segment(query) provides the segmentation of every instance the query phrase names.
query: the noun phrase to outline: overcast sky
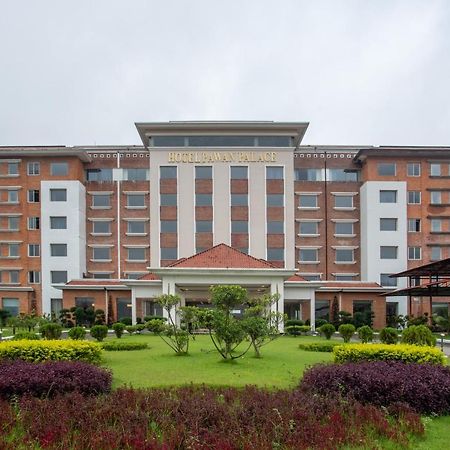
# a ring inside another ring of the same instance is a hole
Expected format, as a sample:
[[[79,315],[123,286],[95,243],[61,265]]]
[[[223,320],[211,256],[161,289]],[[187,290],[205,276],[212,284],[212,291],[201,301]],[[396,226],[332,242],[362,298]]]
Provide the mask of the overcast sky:
[[[134,0],[0,0],[0,145],[51,145],[140,144],[134,121],[200,120],[251,120],[306,121],[310,124],[303,144],[450,145],[450,0],[368,0],[294,1]]]

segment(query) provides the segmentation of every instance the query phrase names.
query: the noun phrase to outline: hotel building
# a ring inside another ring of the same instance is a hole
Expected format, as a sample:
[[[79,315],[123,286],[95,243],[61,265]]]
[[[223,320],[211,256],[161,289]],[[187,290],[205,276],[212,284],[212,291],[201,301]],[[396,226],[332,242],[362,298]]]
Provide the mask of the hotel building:
[[[94,306],[115,319],[126,316],[137,318],[161,312],[153,299],[162,293],[178,293],[184,304],[209,304],[209,286],[220,283],[241,284],[253,295],[278,292],[280,300],[274,307],[294,318],[309,319],[313,325],[316,318],[328,315],[331,301],[337,297],[340,309],[352,313],[371,309],[375,314],[374,327],[383,327],[387,314],[420,314],[427,311],[428,303],[401,297],[381,297],[386,290],[405,287],[404,282],[388,275],[450,256],[450,147],[301,146],[308,123],[231,122],[194,122],[136,123],[143,146],[0,147],[0,307],[14,314],[21,312],[56,313],[63,308]],[[448,307],[449,299],[441,298],[436,307]]]

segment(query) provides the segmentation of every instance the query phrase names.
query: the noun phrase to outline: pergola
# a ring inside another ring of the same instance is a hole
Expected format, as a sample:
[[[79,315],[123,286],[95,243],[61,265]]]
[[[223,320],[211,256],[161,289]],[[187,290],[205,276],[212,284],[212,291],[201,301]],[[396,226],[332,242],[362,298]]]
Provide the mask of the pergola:
[[[428,297],[430,304],[430,313],[432,310],[432,301],[433,297],[450,297],[450,258],[445,259],[419,266],[390,276],[396,278],[407,277],[409,280],[409,287],[395,290],[381,294],[383,296],[408,296],[409,300],[409,311],[412,311],[412,297]],[[420,284],[412,286],[412,281],[419,278]]]

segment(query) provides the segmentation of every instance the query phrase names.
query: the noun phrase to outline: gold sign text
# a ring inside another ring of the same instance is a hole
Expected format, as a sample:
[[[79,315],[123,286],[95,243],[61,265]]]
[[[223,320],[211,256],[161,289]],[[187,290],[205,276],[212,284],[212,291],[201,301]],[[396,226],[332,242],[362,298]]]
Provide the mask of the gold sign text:
[[[199,164],[206,163],[258,163],[258,162],[262,163],[277,162],[277,152],[253,152],[238,151],[234,152],[168,152],[168,163],[195,163]]]

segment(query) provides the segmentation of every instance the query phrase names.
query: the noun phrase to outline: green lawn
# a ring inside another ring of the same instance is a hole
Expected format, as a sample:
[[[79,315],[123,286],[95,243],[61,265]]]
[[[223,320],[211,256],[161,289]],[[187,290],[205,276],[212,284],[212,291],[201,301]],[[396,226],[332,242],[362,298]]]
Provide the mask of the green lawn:
[[[111,352],[104,352],[105,365],[113,370],[114,388],[123,385],[130,385],[134,387],[154,387],[189,384],[191,383],[226,386],[243,386],[247,384],[279,388],[289,388],[297,385],[305,368],[318,362],[331,361],[332,357],[330,353],[305,352],[298,349],[298,343],[314,340],[321,340],[321,338],[299,337],[282,337],[263,347],[262,358],[254,358],[252,349],[243,358],[233,362],[224,362],[213,346],[209,337],[203,335],[197,336],[195,341],[190,343],[190,356],[176,356],[171,350],[159,337],[148,335],[122,336],[123,341],[146,341],[150,348],[146,350]]]

